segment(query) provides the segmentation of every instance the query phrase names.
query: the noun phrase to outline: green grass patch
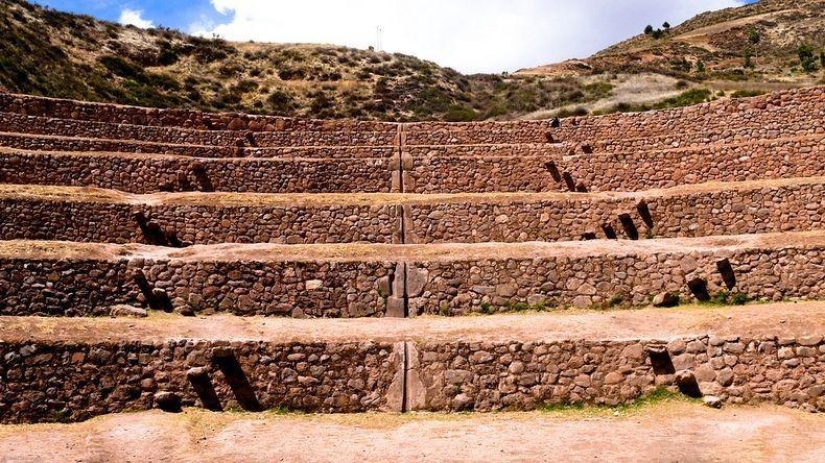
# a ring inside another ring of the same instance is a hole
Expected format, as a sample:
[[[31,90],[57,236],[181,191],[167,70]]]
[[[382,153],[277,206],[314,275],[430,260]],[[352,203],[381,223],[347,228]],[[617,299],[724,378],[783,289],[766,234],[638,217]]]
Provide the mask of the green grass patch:
[[[546,312],[551,310],[554,308],[561,308],[556,300],[544,300],[531,304],[524,302],[507,302],[498,307],[488,302],[482,302],[479,309],[479,314],[484,315],[507,314],[533,312]]]
[[[693,399],[665,387],[660,387],[653,391],[629,403],[614,406],[602,405],[594,405],[582,403],[568,404],[547,404],[539,407],[539,411],[543,413],[568,415],[570,414],[601,415],[617,414],[622,415],[638,413],[650,408],[669,403],[700,403],[701,399]]]
[[[721,291],[712,295],[709,301],[700,301],[698,305],[707,306],[743,306],[751,302],[751,298],[747,294],[736,292]]]

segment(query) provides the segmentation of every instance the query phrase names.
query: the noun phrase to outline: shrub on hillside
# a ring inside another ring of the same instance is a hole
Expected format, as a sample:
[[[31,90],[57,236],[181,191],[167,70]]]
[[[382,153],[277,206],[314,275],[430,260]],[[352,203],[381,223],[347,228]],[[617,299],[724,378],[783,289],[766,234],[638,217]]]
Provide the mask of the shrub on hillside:
[[[291,95],[282,90],[276,90],[266,98],[267,103],[273,111],[279,114],[286,114],[291,112],[294,108],[294,100]]]
[[[473,121],[477,119],[478,115],[474,109],[455,105],[449,108],[445,115],[445,120],[449,122],[468,122]]]
[[[813,72],[817,70],[816,60],[813,48],[807,44],[801,44],[798,48],[797,52],[800,62],[802,69],[806,72]]]

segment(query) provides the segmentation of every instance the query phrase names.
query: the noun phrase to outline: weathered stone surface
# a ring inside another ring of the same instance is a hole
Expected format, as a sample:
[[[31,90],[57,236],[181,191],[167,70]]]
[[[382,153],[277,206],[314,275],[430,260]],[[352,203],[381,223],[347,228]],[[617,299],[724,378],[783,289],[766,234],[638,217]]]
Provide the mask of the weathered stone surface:
[[[635,341],[568,341],[525,343],[515,341],[488,343],[454,342],[417,342],[415,352],[409,359],[417,378],[415,405],[410,410],[427,411],[471,410],[477,411],[530,410],[542,403],[562,403],[573,397],[584,403],[628,403],[659,387],[672,387],[694,397],[717,396],[704,399],[716,408],[724,402],[739,403],[757,403],[768,402],[784,404],[794,396],[794,406],[823,411],[825,387],[811,379],[822,372],[822,366],[815,363],[780,364],[776,358],[758,353],[759,340],[740,340],[750,348],[735,354],[707,355],[708,337],[675,339],[669,345],[703,345],[703,353],[695,355],[688,369],[671,374],[656,375],[645,351],[646,343]],[[786,347],[795,353],[800,341],[790,338]],[[798,362],[804,357],[793,355]],[[721,365],[713,361],[717,358],[722,360]],[[483,390],[496,391],[487,395]]]
[[[147,310],[140,308],[136,307],[127,305],[117,305],[110,308],[110,316],[116,318],[144,318],[148,316]]]
[[[703,403],[708,407],[716,409],[720,409],[723,407],[723,403],[722,399],[716,396],[708,395],[703,397]]]
[[[429,272],[427,269],[423,269],[408,265],[407,270],[406,286],[408,297],[418,297],[422,295],[429,280]]]
[[[0,357],[3,361],[4,374],[9,378],[0,394],[0,403],[13,403],[0,417],[2,423],[40,422],[53,419],[55,413],[64,413],[71,421],[79,421],[103,414],[157,408],[172,411],[181,406],[192,407],[200,401],[190,385],[188,375],[211,381],[218,399],[225,409],[236,405],[234,393],[216,371],[210,352],[230,353],[236,358],[264,408],[285,408],[310,412],[356,413],[395,407],[400,412],[400,403],[390,403],[388,391],[399,370],[403,370],[403,346],[400,350],[393,344],[368,342],[352,343],[303,343],[247,342],[219,343],[183,339],[153,342],[95,343],[0,343]],[[27,355],[30,349],[51,355]],[[26,353],[14,358],[8,354]],[[42,393],[51,387],[49,397]]]
[[[659,308],[670,308],[678,306],[680,301],[678,296],[672,293],[668,292],[664,292],[656,295],[653,300],[652,303],[653,306]]]

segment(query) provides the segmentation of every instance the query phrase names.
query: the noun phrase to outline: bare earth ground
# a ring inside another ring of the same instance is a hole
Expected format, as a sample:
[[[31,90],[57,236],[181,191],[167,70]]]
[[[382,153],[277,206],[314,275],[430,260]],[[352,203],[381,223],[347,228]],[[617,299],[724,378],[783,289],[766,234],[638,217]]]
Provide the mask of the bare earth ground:
[[[783,249],[798,247],[812,248],[825,245],[825,231],[809,231],[805,232],[687,238],[656,239],[641,241],[585,241],[508,243],[392,245],[378,244],[314,244],[310,245],[242,244],[200,245],[183,249],[158,247],[136,244],[118,245],[114,244],[24,240],[0,242],[0,258],[35,260],[46,259],[78,259],[118,261],[125,259],[151,259],[194,262],[202,261],[217,262],[411,262],[419,261],[444,262],[475,260],[492,260],[490,256],[504,256],[513,260],[527,260],[559,257],[576,258],[608,255],[622,257],[668,253],[681,253],[712,251],[720,254],[742,250]]]
[[[717,411],[696,404],[675,400],[628,412],[586,411],[476,415],[346,415],[328,416],[216,414],[192,409],[176,416],[154,412],[103,417],[85,423],[69,425],[33,425],[0,427],[0,462],[101,462],[116,461],[139,462],[270,462],[275,461],[298,462],[323,461],[353,462],[372,461],[495,461],[720,462],[786,461],[821,462],[825,453],[825,417],[774,407],[735,407]]]
[[[700,335],[754,337],[769,336],[788,337],[825,336],[825,302],[792,303],[760,304],[743,307],[681,307],[677,309],[648,309],[600,312],[582,310],[448,318],[444,317],[425,317],[406,319],[328,319],[306,320],[218,315],[199,318],[188,318],[176,315],[154,314],[147,319],[0,317],[0,339],[7,341],[69,341],[78,342],[186,339],[237,341],[277,340],[282,342],[305,341],[347,342],[354,341],[396,342],[408,340],[451,341],[550,341],[574,339],[597,340],[667,340]]]
[[[463,203],[488,203],[511,204],[515,202],[533,203],[541,201],[574,202],[620,199],[664,198],[721,191],[745,191],[770,188],[783,188],[804,185],[817,185],[825,183],[825,177],[753,180],[736,182],[708,182],[634,192],[619,192],[609,191],[578,194],[572,199],[568,193],[556,192],[530,193],[501,193],[419,194],[385,193],[273,194],[212,192],[132,194],[115,190],[85,187],[0,184],[0,200],[13,199],[139,205],[239,206],[252,207],[278,206],[283,207],[324,207],[332,205],[346,205],[378,207],[397,204],[428,205]]]

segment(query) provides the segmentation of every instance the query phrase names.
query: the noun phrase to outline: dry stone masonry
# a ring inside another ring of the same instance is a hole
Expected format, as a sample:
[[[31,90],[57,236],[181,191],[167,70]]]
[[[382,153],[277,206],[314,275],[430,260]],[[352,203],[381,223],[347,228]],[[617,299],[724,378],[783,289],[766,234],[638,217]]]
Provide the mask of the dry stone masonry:
[[[734,334],[713,335],[723,320],[709,316],[695,329],[616,339],[608,333],[545,339],[511,330],[503,315],[495,341],[471,330],[460,338],[437,335],[438,318],[508,312],[669,306],[698,301],[825,301],[825,88],[812,88],[662,111],[548,121],[445,123],[402,123],[309,120],[109,105],[0,93],[0,423],[78,421],[109,413],[198,406],[217,411],[238,407],[251,412],[276,409],[324,413],[529,410],[560,404],[622,405],[665,387],[693,395],[714,395],[727,404],[773,403],[815,412],[825,411],[825,328],[816,317],[825,307],[814,306],[811,324],[795,330],[743,321]],[[362,338],[320,330],[317,335],[290,338],[290,326],[310,326],[340,318],[351,327],[422,321],[420,332]],[[202,340],[169,329],[150,340],[130,333],[165,320],[191,320],[194,315],[215,326]],[[256,316],[249,325],[277,323],[285,338],[269,339],[253,329],[232,336],[221,333],[221,320]],[[14,331],[31,320],[71,321],[73,329]],[[128,317],[118,332],[99,335],[94,317]]]

